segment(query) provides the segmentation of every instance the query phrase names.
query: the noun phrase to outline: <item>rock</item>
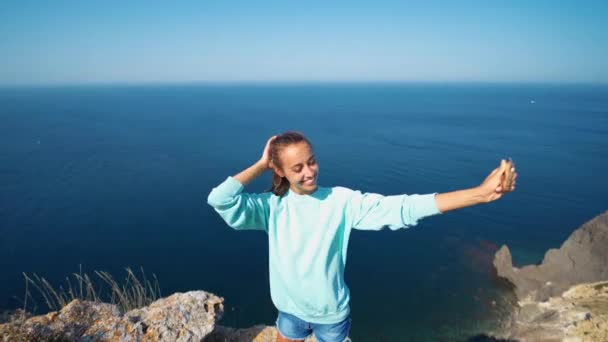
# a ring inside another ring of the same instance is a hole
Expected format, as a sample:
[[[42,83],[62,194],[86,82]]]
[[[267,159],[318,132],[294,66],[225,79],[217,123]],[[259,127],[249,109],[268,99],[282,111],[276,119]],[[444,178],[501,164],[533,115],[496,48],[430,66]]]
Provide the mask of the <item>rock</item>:
[[[74,300],[57,312],[51,312],[45,315],[37,316],[26,319],[17,319],[5,324],[0,324],[0,341],[125,341],[200,341],[214,330],[216,321],[220,319],[223,313],[223,299],[205,291],[194,291],[185,293],[177,293],[170,296],[156,301],[146,307],[130,311],[123,315],[119,312],[118,307],[112,304]]]
[[[120,313],[117,306],[112,304],[74,300],[57,312],[51,312],[45,315],[28,317],[26,312],[19,310],[11,314],[6,313],[8,323],[0,325],[0,342],[37,341],[114,341],[118,342],[141,341],[172,341],[239,342],[276,342],[277,332],[275,326],[258,325],[244,329],[238,329],[222,326],[216,324],[223,314],[223,299],[205,291],[194,291],[185,293],[176,293],[166,298],[160,299],[143,308],[132,310],[124,314]],[[316,342],[315,338],[312,334],[304,342]]]
[[[543,301],[555,296],[559,296],[567,289],[576,284],[594,282],[608,279],[608,211],[589,221],[573,232],[570,236],[562,245],[560,249],[551,249],[546,252],[543,262],[539,265],[529,265],[522,268],[513,267],[510,251],[504,244],[499,251],[495,254],[494,265],[498,276],[506,279],[514,286],[514,290],[519,300],[529,299],[534,301],[538,300]]]
[[[538,265],[529,265],[521,268],[513,267],[511,253],[507,246],[503,246],[495,255],[493,264],[497,275],[511,284],[518,300],[511,317],[510,322],[503,333],[498,333],[496,337],[523,342],[532,341],[608,341],[608,228],[608,211],[584,224],[572,233],[559,249],[551,249],[546,253],[542,263]]]
[[[184,341],[199,341],[214,330],[216,319],[220,319],[223,312],[223,299],[202,291],[179,293],[157,301],[144,308],[130,311],[124,317],[143,334],[144,339],[151,340]]]
[[[512,323],[508,330],[499,335],[499,337],[522,342],[531,341],[587,341],[591,342],[608,341],[608,281],[588,284],[577,285],[564,292],[561,296],[553,297],[543,302],[527,302],[515,313]]]

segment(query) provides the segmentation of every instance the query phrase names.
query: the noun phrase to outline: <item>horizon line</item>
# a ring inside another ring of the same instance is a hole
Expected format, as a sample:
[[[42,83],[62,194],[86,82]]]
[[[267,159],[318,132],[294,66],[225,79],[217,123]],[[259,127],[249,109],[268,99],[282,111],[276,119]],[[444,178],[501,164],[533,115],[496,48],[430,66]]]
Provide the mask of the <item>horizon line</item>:
[[[27,82],[19,83],[0,83],[0,88],[69,87],[106,86],[181,86],[214,85],[304,85],[308,84],[323,85],[339,84],[366,85],[376,84],[380,85],[385,84],[408,84],[412,85],[417,84],[466,84],[513,85],[588,85],[601,86],[608,85],[608,81],[566,81],[562,80],[558,81],[534,80],[198,80],[194,81],[102,81],[80,82],[43,82],[31,83]]]

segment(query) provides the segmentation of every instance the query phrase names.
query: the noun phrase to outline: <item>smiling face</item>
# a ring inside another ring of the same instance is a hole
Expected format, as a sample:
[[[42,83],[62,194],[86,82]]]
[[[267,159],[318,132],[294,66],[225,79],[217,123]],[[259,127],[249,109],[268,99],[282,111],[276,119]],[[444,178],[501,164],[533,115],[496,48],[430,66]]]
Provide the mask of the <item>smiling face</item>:
[[[284,177],[289,181],[291,190],[299,194],[311,194],[315,192],[317,188],[317,182],[319,166],[318,165],[310,145],[304,141],[291,144],[281,149],[279,153],[280,163],[280,167],[275,167],[275,171],[279,176]]]

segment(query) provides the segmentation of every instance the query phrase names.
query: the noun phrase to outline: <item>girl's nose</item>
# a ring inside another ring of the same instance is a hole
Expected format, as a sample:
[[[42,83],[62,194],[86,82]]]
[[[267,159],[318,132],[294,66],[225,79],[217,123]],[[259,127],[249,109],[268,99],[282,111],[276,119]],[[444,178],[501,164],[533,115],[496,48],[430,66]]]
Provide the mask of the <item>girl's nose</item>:
[[[310,178],[310,177],[314,176],[314,172],[313,169],[308,166],[307,165],[304,169],[304,174],[306,178]]]

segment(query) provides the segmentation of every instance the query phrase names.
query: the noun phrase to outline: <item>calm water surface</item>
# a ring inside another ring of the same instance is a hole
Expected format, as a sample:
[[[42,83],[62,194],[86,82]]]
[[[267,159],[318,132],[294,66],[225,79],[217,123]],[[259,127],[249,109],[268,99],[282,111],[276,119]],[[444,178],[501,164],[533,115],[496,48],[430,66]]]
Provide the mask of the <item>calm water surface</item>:
[[[24,292],[22,272],[37,273],[57,284],[81,265],[85,271],[105,270],[124,278],[124,267],[143,267],[147,274],[157,274],[163,293],[203,289],[225,297],[226,314],[221,323],[244,328],[258,323],[273,324],[277,315],[269,294],[266,234],[252,231],[235,232],[205,202],[210,189],[257,160],[268,137],[288,129],[301,130],[312,140],[320,165],[319,184],[387,194],[445,192],[478,185],[503,157],[513,157],[518,170],[517,190],[496,202],[428,218],[409,230],[352,233],[345,278],[351,290],[354,341],[458,340],[492,327],[500,315],[503,290],[491,279],[491,257],[498,246],[509,244],[517,264],[540,262],[546,249],[559,246],[572,230],[608,208],[608,86],[535,85],[345,84],[323,85],[305,84],[301,85],[113,86],[0,89],[0,310],[18,307]],[[271,181],[268,174],[250,184],[248,191],[265,191]]]

